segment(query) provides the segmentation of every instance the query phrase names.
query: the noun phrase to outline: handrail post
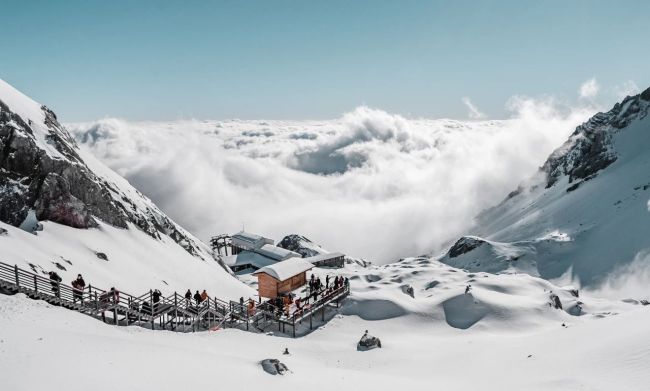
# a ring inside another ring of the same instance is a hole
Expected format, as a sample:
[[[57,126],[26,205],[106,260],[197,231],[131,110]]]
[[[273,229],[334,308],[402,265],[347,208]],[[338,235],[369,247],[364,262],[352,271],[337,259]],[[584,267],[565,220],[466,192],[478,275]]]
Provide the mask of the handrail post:
[[[178,316],[178,308],[177,293],[175,290],[174,295],[174,319],[172,324],[172,328],[175,332],[176,329],[176,325]]]
[[[34,281],[34,288],[36,293],[38,293],[38,290],[37,277],[35,274],[33,279]]]
[[[20,290],[20,284],[19,275],[18,266],[16,265],[14,265],[14,270],[16,285],[19,292]]]
[[[151,321],[151,329],[154,330],[155,328],[154,315],[153,317],[154,311],[154,306],[152,294],[152,290],[150,289],[149,301],[150,305]]]

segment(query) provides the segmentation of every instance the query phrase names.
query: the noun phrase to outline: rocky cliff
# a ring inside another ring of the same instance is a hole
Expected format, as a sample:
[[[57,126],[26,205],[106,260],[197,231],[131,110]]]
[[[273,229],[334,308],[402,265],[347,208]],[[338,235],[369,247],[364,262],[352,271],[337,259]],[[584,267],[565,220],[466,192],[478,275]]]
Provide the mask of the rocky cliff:
[[[58,121],[56,114],[46,107],[35,102],[0,79],[0,220],[14,226],[20,226],[29,219],[46,220],[77,228],[97,227],[99,221],[125,229],[131,223],[154,238],[160,238],[160,234],[169,236],[191,254],[205,258],[209,257],[204,246],[166,216],[147,198],[116,174],[79,149],[75,141]]]

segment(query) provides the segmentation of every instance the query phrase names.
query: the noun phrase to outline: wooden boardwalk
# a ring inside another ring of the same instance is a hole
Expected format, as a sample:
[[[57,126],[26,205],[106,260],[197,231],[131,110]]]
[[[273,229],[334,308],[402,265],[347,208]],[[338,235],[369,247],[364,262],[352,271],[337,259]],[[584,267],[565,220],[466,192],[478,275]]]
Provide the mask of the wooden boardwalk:
[[[153,329],[164,329],[181,332],[188,332],[226,328],[238,328],[244,330],[260,332],[274,329],[276,322],[278,331],[296,337],[297,329],[307,332],[314,328],[314,319],[320,315],[321,322],[325,322],[325,313],[328,308],[339,307],[340,303],[349,293],[349,287],[342,286],[335,290],[323,291],[315,302],[306,305],[301,309],[287,315],[268,302],[258,303],[248,300],[243,303],[210,298],[198,304],[176,293],[167,297],[161,296],[158,302],[154,303],[154,292],[150,291],[137,297],[124,292],[115,292],[88,285],[82,290],[76,290],[69,285],[52,281],[48,278],[22,269],[17,266],[0,262],[0,292],[9,294],[22,293],[33,299],[43,300],[49,303],[82,313],[115,325],[137,325]],[[308,320],[310,329],[305,326]]]

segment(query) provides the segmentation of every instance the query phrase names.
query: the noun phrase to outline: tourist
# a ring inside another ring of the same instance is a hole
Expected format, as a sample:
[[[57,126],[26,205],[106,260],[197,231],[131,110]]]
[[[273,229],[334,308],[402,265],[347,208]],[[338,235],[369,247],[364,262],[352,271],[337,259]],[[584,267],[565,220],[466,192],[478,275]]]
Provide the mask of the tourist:
[[[209,297],[205,289],[204,289],[200,296],[201,300],[201,302],[208,300]]]
[[[152,298],[154,311],[157,309],[158,303],[162,294],[158,289],[155,289],[152,294]]]
[[[81,302],[83,302],[83,292],[86,285],[86,284],[81,274],[78,274],[77,279],[73,281],[72,282],[71,284],[73,288],[73,300],[75,303],[77,299]]]
[[[119,296],[120,292],[115,287],[111,287],[110,292],[112,297],[113,303],[118,304],[120,299]]]
[[[348,277],[345,277],[344,284],[344,286],[347,288],[345,289],[349,289],[349,281]]]
[[[61,283],[62,279],[56,272],[50,270],[49,275],[50,280],[51,284],[53,293],[54,292],[55,296],[59,297],[60,281]]]
[[[195,301],[197,306],[200,304],[201,300],[201,295],[197,289],[193,297]]]
[[[192,298],[191,290],[189,288],[185,294],[186,304],[188,306],[189,306]]]

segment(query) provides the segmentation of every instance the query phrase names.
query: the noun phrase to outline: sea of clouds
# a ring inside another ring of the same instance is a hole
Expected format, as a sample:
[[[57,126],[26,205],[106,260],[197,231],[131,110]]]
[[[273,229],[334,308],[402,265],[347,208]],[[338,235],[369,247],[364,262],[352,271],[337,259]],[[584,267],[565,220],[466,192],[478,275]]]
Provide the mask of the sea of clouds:
[[[475,214],[499,202],[522,181],[533,175],[551,152],[563,142],[575,128],[598,110],[593,102],[579,100],[571,106],[551,97],[535,98],[517,96],[507,102],[509,118],[502,120],[458,120],[409,118],[368,107],[359,107],[335,120],[307,121],[214,121],[132,122],[115,119],[105,119],[90,123],[66,124],[82,148],[86,148],[156,202],[173,219],[204,240],[215,234],[248,230],[280,240],[285,234],[300,233],[329,249],[380,263],[439,251],[463,234],[471,233]]]

